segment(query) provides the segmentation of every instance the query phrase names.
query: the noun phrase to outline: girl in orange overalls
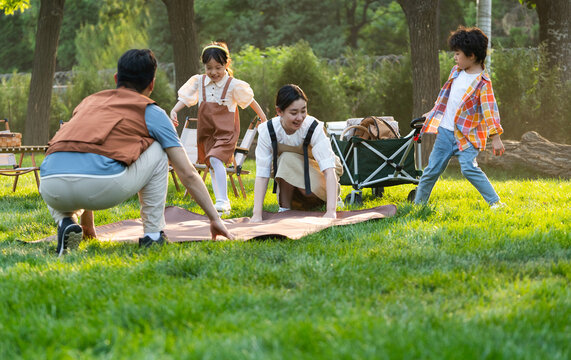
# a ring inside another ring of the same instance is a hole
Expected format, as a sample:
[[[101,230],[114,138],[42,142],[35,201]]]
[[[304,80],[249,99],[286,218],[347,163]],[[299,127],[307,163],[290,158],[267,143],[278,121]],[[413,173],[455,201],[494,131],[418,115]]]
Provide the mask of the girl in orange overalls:
[[[170,116],[173,122],[178,126],[177,113],[185,106],[191,106],[199,104],[197,133],[198,137],[198,162],[207,164],[210,169],[214,194],[216,199],[215,207],[219,212],[228,213],[231,209],[227,190],[226,169],[225,165],[231,162],[237,142],[240,130],[240,125],[237,104],[243,109],[250,106],[260,118],[262,122],[266,121],[266,116],[254,98],[254,94],[249,84],[245,82],[232,77],[233,72],[230,67],[231,59],[226,43],[214,42],[204,48],[202,52],[201,59],[205,67],[205,74],[198,74],[191,77],[178,91],[178,101],[171,111]]]

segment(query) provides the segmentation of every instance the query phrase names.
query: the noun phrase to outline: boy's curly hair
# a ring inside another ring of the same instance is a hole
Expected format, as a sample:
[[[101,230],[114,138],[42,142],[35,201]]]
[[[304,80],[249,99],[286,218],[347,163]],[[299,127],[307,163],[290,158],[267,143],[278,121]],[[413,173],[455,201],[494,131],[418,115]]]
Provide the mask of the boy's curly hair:
[[[487,53],[488,38],[478,27],[467,28],[460,26],[456,31],[452,32],[448,39],[448,43],[452,51],[456,51],[460,50],[468,57],[475,53],[477,63],[484,64]]]

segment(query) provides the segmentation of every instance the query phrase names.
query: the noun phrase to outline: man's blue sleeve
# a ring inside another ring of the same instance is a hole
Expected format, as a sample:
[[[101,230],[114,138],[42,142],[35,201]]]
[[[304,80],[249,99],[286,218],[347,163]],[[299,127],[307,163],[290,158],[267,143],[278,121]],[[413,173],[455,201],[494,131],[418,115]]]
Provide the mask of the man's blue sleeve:
[[[151,104],[146,107],[145,116],[145,121],[151,137],[160,143],[163,149],[171,147],[182,147],[182,144],[174,126],[170,119],[164,110],[155,104]]]

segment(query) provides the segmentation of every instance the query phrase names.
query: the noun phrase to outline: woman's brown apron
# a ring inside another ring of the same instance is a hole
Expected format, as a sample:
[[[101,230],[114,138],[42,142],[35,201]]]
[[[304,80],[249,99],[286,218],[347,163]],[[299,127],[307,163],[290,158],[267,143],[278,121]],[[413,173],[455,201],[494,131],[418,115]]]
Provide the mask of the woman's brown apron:
[[[310,179],[311,195],[304,194],[306,192],[299,189],[305,189],[304,170],[304,158],[302,145],[295,147],[278,143],[278,161],[277,172],[275,178],[280,178],[294,187],[293,196],[291,202],[291,208],[294,210],[302,210],[313,209],[324,205],[326,201],[326,193],[325,178],[319,167],[318,163],[313,157],[309,149],[309,175]],[[277,190],[278,203],[280,190],[278,185]]]
[[[303,145],[295,147],[278,143],[278,160],[276,178],[280,178],[295,187],[291,204],[291,208],[295,210],[303,210],[312,209],[324,205],[327,199],[325,177],[323,173],[320,169],[318,163],[313,157],[310,146],[308,150],[309,164],[309,173],[312,196],[304,195],[305,191],[301,190],[305,188],[304,171],[304,164]],[[339,179],[342,173],[341,161],[336,157],[336,166],[335,170],[337,179],[337,194],[340,193]],[[279,200],[279,185],[277,191],[278,202]]]
[[[232,161],[240,130],[240,125],[238,109],[233,113],[229,111],[227,106],[212,102],[206,102],[206,96],[205,81],[206,75],[202,76],[202,90],[203,100],[200,105],[198,111],[197,135],[198,159],[198,163],[204,163],[210,166],[209,158],[213,156],[227,164]],[[229,77],[223,89],[221,100],[225,99],[229,85],[233,78]]]

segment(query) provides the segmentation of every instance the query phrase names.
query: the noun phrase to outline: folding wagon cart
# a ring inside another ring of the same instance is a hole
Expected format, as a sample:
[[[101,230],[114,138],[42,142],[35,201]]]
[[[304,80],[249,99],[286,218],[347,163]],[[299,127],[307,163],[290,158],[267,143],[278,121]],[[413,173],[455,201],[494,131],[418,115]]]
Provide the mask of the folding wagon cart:
[[[358,136],[344,138],[344,134],[338,135],[330,131],[333,151],[340,159],[343,166],[344,172],[340,179],[340,184],[354,187],[351,193],[345,197],[345,203],[352,204],[356,203],[361,204],[363,200],[362,193],[362,188],[371,188],[374,196],[382,197],[385,187],[407,184],[418,184],[422,171],[420,137],[420,132],[425,118],[418,118],[411,121],[412,131],[406,136],[392,139],[372,140],[365,140]],[[416,191],[416,187],[408,195],[408,200],[413,202]]]

